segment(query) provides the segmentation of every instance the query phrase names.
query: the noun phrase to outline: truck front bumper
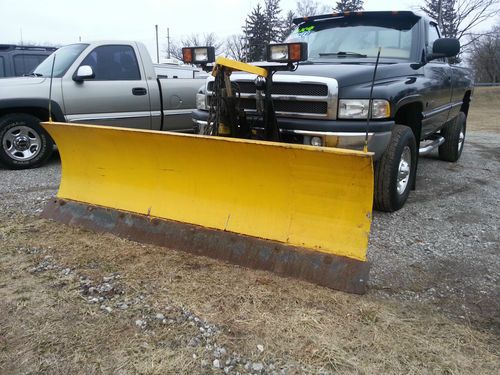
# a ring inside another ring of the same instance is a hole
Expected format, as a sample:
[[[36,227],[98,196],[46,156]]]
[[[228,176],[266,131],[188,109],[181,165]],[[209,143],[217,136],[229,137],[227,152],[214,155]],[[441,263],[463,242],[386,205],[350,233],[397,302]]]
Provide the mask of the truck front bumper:
[[[282,118],[278,118],[278,125],[285,142],[312,145],[317,145],[320,138],[320,145],[328,147],[334,147],[358,150],[362,150],[364,146],[366,134],[366,121],[321,120]],[[379,159],[389,144],[394,121],[372,121],[368,128],[368,150],[374,153],[374,160]],[[202,133],[204,128],[207,124],[208,116],[208,112],[201,110],[195,110],[192,115],[195,129],[195,133]],[[258,118],[248,115],[247,120],[254,128],[259,129],[263,128]]]

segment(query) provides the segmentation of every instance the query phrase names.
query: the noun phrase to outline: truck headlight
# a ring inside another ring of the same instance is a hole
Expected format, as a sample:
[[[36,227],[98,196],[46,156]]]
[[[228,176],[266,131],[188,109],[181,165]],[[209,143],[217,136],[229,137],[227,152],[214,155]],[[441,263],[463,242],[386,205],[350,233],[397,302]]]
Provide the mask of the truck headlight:
[[[196,108],[200,110],[208,110],[207,108],[206,99],[206,95],[202,92],[198,92],[196,95]]]
[[[339,101],[338,118],[343,119],[366,119],[368,115],[369,100],[355,99],[341,99]],[[390,104],[387,100],[377,99],[372,100],[372,119],[382,119],[390,117]]]

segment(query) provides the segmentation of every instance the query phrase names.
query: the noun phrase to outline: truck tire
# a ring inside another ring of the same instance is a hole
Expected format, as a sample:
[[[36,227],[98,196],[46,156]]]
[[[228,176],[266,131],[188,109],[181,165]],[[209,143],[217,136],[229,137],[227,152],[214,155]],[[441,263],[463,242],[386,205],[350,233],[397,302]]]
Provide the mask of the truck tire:
[[[0,118],[0,164],[10,169],[24,169],[37,167],[44,163],[50,156],[53,150],[54,143],[49,135],[40,125],[40,121],[37,117],[27,114],[17,113],[6,115]]]
[[[439,147],[439,159],[450,162],[456,162],[460,158],[464,145],[466,126],[466,116],[464,112],[460,112],[454,121],[453,121],[448,124],[441,130],[441,134],[445,139],[444,143]]]
[[[414,182],[416,171],[416,143],[414,133],[409,127],[401,125],[396,125],[393,129],[390,142],[385,152],[375,165],[375,177],[374,208],[380,211],[393,212],[402,208],[408,197]]]

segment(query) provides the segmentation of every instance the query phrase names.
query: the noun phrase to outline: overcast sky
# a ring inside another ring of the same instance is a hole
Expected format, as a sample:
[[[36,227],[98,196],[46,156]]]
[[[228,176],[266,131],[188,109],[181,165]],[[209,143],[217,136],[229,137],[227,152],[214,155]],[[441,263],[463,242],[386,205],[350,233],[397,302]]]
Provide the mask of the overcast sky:
[[[170,28],[170,36],[175,39],[194,33],[213,32],[222,37],[241,32],[241,28],[248,13],[260,1],[256,0],[218,0],[214,1],[186,0],[86,0],[82,1],[66,0],[0,0],[0,43],[19,43],[21,39],[25,42],[47,43],[63,45],[81,41],[100,40],[104,39],[137,40],[146,44],[152,56],[156,57],[154,24],[159,25],[160,49],[165,49],[167,27]],[[416,9],[424,0],[364,0],[365,10],[393,10]],[[295,9],[296,0],[281,0],[281,6],[283,10]],[[335,1],[320,1],[325,4],[335,4]]]

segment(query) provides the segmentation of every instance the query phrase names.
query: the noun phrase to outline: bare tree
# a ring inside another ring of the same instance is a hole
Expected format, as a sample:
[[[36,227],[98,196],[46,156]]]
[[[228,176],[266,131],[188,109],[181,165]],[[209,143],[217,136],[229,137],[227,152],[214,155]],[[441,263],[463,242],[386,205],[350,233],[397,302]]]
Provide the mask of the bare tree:
[[[216,55],[223,53],[223,42],[218,39],[215,33],[208,33],[206,34],[192,34],[188,36],[183,37],[180,42],[172,41],[170,45],[170,56],[176,59],[182,60],[182,47],[207,46],[211,46],[215,47],[215,51]],[[166,47],[164,52],[169,52]]]
[[[468,61],[473,71],[477,82],[496,83],[500,83],[500,25],[498,25],[489,32],[474,39],[470,46],[470,52]]]
[[[437,22],[440,18],[439,14],[441,9],[441,24],[442,32],[444,37],[454,37],[460,40],[464,49],[485,33],[474,34],[473,30],[483,22],[492,18],[500,13],[500,0],[425,0],[425,5],[420,9],[423,11]]]
[[[299,0],[296,4],[296,12],[297,17],[301,17],[312,16],[320,14],[323,14],[331,12],[333,7],[325,5],[317,1],[313,0]]]
[[[227,38],[225,46],[225,54],[230,58],[239,61],[245,61],[245,36],[242,34],[235,34]]]

